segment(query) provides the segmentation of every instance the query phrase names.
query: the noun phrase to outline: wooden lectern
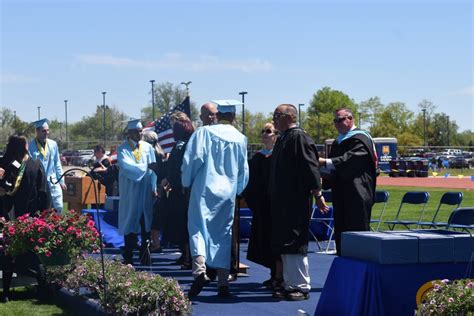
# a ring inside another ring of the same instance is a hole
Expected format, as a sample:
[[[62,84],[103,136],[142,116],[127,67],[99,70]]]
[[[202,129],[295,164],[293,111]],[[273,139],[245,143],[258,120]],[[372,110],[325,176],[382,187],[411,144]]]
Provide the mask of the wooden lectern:
[[[99,204],[105,203],[105,186],[102,185],[101,189],[99,194],[98,180],[93,180],[89,177],[71,177],[65,176],[65,183],[67,188],[63,195],[63,200],[68,203],[68,208],[73,209],[77,211],[81,211],[83,209],[87,209],[87,204],[96,204],[94,189],[95,185],[99,199]]]

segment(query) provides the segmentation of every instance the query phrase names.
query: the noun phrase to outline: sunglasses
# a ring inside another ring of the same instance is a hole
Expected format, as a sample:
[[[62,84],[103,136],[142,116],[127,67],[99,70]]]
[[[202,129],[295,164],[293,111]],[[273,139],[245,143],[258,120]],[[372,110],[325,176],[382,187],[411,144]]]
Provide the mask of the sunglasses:
[[[334,123],[340,123],[344,121],[346,119],[352,119],[352,117],[350,116],[345,116],[341,117],[338,117],[333,120]]]
[[[262,129],[261,132],[263,134],[269,134],[269,135],[273,133],[274,132],[270,129]]]
[[[279,118],[284,116],[288,116],[288,114],[279,112],[275,112],[273,115],[273,118]]]

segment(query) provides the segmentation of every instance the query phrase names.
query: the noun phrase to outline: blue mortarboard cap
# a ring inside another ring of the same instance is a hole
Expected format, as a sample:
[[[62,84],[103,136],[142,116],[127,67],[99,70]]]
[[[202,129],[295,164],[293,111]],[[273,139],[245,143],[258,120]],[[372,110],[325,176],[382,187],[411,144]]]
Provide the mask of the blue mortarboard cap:
[[[48,119],[44,118],[39,120],[38,120],[34,122],[33,123],[36,129],[37,128],[46,128],[50,127],[48,125],[49,122]]]
[[[243,103],[239,101],[230,99],[231,100],[212,100],[213,103],[217,104],[217,106],[218,112],[225,113],[235,113],[236,111],[236,106],[238,105],[242,105]]]
[[[142,129],[142,127],[143,127],[141,122],[140,119],[132,119],[127,122],[127,129],[129,130],[138,129]]]

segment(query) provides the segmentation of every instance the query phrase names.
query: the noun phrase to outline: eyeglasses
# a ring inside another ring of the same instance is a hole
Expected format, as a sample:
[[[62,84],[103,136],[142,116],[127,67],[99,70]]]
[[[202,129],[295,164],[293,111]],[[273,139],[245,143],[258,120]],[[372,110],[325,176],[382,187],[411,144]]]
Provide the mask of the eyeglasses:
[[[343,117],[338,117],[334,119],[333,120],[334,123],[340,123],[344,121],[346,119],[352,119],[352,117],[350,116],[341,116]]]
[[[279,112],[275,112],[273,115],[273,118],[279,118],[284,116],[288,116],[289,114]]]
[[[269,135],[273,133],[274,132],[270,129],[262,129],[261,132],[263,134],[269,134]]]

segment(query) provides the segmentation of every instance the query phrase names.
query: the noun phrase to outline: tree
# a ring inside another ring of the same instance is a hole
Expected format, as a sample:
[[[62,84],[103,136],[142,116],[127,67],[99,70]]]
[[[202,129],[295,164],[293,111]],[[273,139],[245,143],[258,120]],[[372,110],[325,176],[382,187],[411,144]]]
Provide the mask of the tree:
[[[408,110],[405,104],[401,102],[392,102],[387,105],[375,118],[374,125],[371,126],[370,131],[373,137],[397,137],[405,132],[410,132],[413,120],[414,113],[412,111]]]
[[[76,123],[70,125],[70,134],[69,139],[72,141],[78,141],[94,143],[103,143],[104,135],[104,128],[103,121],[104,109],[102,105],[97,105],[95,113],[91,116],[86,116]],[[123,139],[124,132],[126,125],[127,115],[120,111],[114,106],[110,107],[106,105],[105,112],[105,133],[106,141],[117,141]],[[90,148],[90,144],[85,144],[85,147]]]
[[[350,109],[355,113],[357,113],[357,107],[353,100],[347,95],[340,91],[332,89],[328,87],[323,87],[314,94],[310,102],[307,113],[307,117],[304,122],[303,126],[311,137],[322,143],[326,138],[333,138],[338,135],[334,127],[333,121],[333,113],[335,109],[342,107],[346,107]],[[318,127],[318,114],[319,116],[319,127],[320,135],[317,135]]]
[[[174,85],[168,81],[164,83],[160,83],[155,85],[154,90],[155,112],[155,119],[159,118],[166,113],[175,106],[181,103],[185,98],[187,94],[186,90],[179,85]],[[147,122],[152,122],[152,100],[149,101],[151,105],[143,107],[141,110],[142,115],[141,116],[142,121]],[[196,121],[199,117],[199,113],[194,102],[191,101],[191,116],[192,120]]]
[[[28,127],[28,123],[24,122],[17,116],[14,113],[11,109],[4,107],[0,108],[0,141],[2,145],[6,144],[9,136],[15,133],[20,133],[25,134],[29,132]],[[26,136],[29,137],[28,133]]]
[[[377,97],[372,97],[365,101],[362,101],[359,105],[358,111],[361,113],[361,119],[363,123],[368,124],[368,129],[370,130],[373,125],[374,127],[376,119],[384,109],[384,105],[381,101],[379,97],[375,96]]]

